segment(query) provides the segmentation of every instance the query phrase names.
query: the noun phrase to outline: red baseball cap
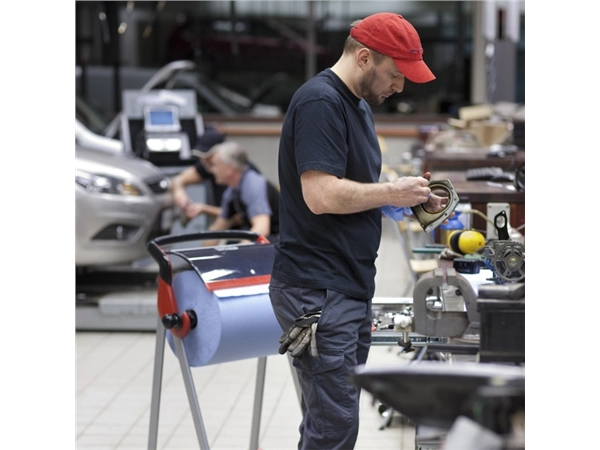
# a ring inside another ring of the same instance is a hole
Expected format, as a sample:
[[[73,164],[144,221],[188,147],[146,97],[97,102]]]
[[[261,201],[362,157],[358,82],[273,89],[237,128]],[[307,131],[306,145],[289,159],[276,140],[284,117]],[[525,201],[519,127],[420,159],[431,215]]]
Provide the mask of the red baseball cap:
[[[417,83],[426,83],[436,78],[423,60],[423,51],[418,33],[412,25],[398,13],[374,13],[361,21],[350,30],[350,35],[356,40],[369,48],[392,58],[401,72],[411,81]]]

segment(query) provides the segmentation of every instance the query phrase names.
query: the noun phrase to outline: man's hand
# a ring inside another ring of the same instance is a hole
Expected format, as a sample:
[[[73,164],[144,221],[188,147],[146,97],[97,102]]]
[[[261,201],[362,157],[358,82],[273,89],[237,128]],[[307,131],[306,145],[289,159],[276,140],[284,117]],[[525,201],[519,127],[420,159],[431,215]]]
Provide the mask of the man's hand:
[[[173,194],[174,202],[178,209],[182,211],[183,212],[187,206],[191,203],[190,199],[185,191],[186,190],[181,189]]]
[[[233,229],[233,228],[237,228],[241,226],[245,223],[244,220],[244,216],[240,213],[236,213],[227,219],[227,227]]]
[[[448,197],[443,197],[436,194],[432,193],[427,201],[423,204],[423,208],[427,211],[431,213],[436,213],[440,212],[444,210],[448,203]]]
[[[431,190],[428,186],[430,181],[424,177],[405,176],[399,178],[392,183],[393,195],[395,198],[390,204],[397,207],[411,207],[426,202],[431,194]]]
[[[186,217],[190,218],[190,219],[195,217],[203,213],[205,213],[206,205],[203,203],[195,203],[190,201],[182,210]]]

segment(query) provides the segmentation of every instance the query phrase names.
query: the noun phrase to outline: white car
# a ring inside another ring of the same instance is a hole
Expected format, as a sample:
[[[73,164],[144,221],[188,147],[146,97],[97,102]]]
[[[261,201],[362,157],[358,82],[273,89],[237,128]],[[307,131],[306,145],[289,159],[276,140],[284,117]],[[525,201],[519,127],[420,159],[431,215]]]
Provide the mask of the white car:
[[[127,264],[149,256],[146,246],[149,241],[160,235],[169,234],[173,221],[173,204],[170,179],[157,167],[146,160],[123,153],[121,141],[107,138],[94,134],[76,119],[76,160],[75,189],[76,243],[75,247],[76,269],[92,266]]]

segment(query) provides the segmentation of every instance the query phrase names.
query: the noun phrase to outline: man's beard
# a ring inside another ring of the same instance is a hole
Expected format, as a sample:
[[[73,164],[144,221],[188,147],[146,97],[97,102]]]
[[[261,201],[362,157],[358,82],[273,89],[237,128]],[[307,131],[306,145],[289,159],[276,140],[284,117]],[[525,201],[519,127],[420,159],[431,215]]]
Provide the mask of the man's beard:
[[[362,97],[365,101],[371,105],[378,105],[382,104],[385,98],[381,98],[381,96],[377,94],[372,90],[372,86],[375,78],[375,70],[372,66],[367,73],[360,79],[359,83],[359,87]]]

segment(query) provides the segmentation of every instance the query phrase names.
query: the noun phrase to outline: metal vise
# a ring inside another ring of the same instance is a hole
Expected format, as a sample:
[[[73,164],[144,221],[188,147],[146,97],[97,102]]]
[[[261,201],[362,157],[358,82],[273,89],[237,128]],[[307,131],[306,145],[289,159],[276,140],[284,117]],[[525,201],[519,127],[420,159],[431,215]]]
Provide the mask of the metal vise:
[[[479,334],[480,322],[480,315],[477,309],[477,295],[468,280],[453,269],[437,268],[422,276],[417,282],[414,288],[413,295],[414,329],[416,333],[433,337],[459,337],[469,334]],[[457,288],[451,291],[447,288],[452,285]],[[454,295],[444,295],[444,292],[452,292]]]

